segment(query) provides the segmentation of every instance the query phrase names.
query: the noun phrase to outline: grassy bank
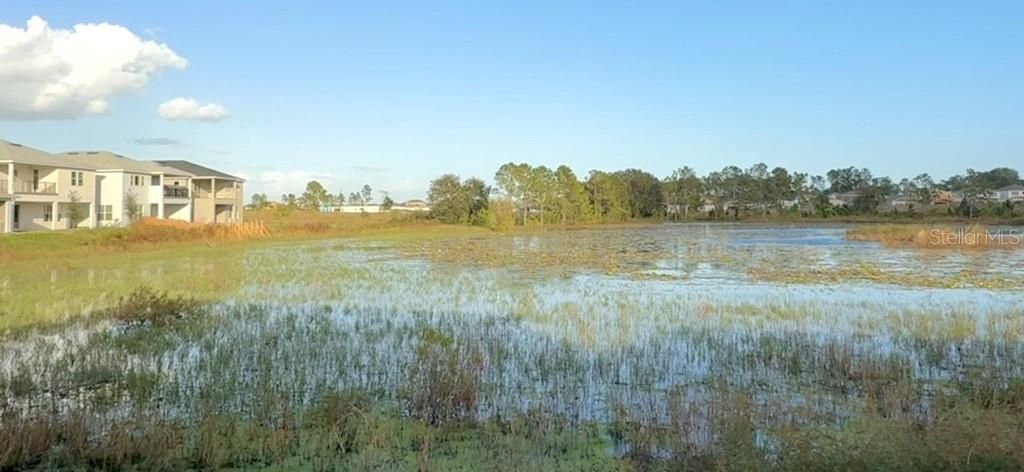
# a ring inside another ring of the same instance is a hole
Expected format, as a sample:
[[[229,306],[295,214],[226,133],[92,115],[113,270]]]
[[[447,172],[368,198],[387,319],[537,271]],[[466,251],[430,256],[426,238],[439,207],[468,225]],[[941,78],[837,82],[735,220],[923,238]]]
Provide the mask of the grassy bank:
[[[238,237],[215,228],[201,225],[186,231],[172,225],[136,225],[120,228],[86,229],[56,232],[38,232],[0,237],[0,264],[26,260],[71,258],[82,255],[113,255],[128,251],[139,252],[162,248],[176,248],[200,246],[250,246],[255,244],[337,238],[355,238],[389,240],[426,240],[449,237],[499,235],[485,228],[442,224],[422,214],[397,213],[351,214],[264,210],[247,212],[246,219],[266,228],[268,234],[255,238]],[[598,224],[586,224],[563,226],[555,224],[515,227],[504,234],[523,235],[542,234],[548,231],[633,228],[662,223],[689,223],[768,224],[806,226],[845,224],[863,224],[865,229],[851,232],[851,239],[901,242],[910,239],[923,227],[953,228],[974,224],[1024,225],[1024,220],[969,220],[938,216],[884,216],[820,218],[780,215],[766,218],[724,219],[715,220],[691,219],[686,221],[654,219]]]
[[[161,248],[176,248],[198,246],[242,246],[261,243],[363,236],[385,236],[401,232],[415,238],[417,234],[444,233],[457,233],[463,231],[462,227],[441,225],[430,219],[408,214],[378,214],[358,215],[303,212],[279,213],[272,210],[248,213],[247,221],[258,222],[268,233],[247,238],[219,229],[224,227],[206,225],[178,226],[162,224],[138,224],[125,227],[89,229],[54,232],[36,232],[0,237],[0,263],[51,258],[70,258],[84,254],[116,254],[128,251],[144,251]]]

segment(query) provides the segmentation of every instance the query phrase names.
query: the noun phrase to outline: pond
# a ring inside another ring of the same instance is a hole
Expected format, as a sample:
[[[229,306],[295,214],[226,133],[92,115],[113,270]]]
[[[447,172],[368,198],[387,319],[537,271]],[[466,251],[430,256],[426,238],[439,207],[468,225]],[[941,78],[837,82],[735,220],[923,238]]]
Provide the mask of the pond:
[[[861,413],[869,401],[887,405],[885,413],[927,424],[935,397],[961,392],[966,384],[1009,385],[1024,377],[1024,257],[1021,252],[927,252],[884,248],[874,243],[845,242],[842,227],[803,228],[668,224],[650,227],[564,231],[525,236],[445,239],[392,243],[333,240],[260,248],[238,255],[238,289],[208,306],[209,317],[167,328],[119,326],[107,321],[78,323],[0,343],[0,408],[27,414],[42,408],[66,413],[87,409],[98,424],[138,413],[172,419],[196,419],[211,408],[254,418],[278,402],[301,408],[332,392],[357,390],[414,415],[416,392],[435,389],[431,376],[472,381],[475,394],[464,413],[478,420],[542,411],[573,425],[611,422],[623,416],[667,424],[681,408],[700,424],[711,423],[714,408],[741,408],[730,400],[740,391],[748,401],[742,411],[760,433],[789,425],[842,425]],[[706,424],[687,433],[695,443],[710,443],[715,435]],[[758,444],[772,448],[767,435]]]

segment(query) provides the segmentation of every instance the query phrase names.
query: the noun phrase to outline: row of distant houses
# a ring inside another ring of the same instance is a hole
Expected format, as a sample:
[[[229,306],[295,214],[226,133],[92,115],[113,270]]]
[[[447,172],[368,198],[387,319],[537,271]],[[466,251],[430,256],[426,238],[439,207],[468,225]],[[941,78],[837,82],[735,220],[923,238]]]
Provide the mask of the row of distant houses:
[[[381,205],[362,205],[358,204],[336,205],[324,205],[319,208],[319,212],[330,213],[377,213],[393,211],[418,212],[429,212],[431,208],[425,200],[414,199],[398,203],[386,208]]]
[[[923,200],[917,196],[901,194],[888,198],[885,203],[888,207],[897,209],[918,206],[934,206],[939,207],[943,206],[958,205],[966,198],[963,192],[939,190],[935,190],[930,193],[930,198]],[[986,199],[991,202],[998,203],[1024,203],[1024,185],[1016,184],[1006,186],[989,192]],[[856,191],[851,192],[833,193],[829,195],[829,203],[836,206],[852,205],[862,194]]]
[[[241,221],[243,217],[243,179],[184,160],[146,161],[133,159],[107,151],[77,151],[54,154],[0,139],[0,233],[123,225],[144,217],[204,223],[224,223]]]
[[[966,198],[962,192],[939,190],[933,190],[928,197],[923,199],[919,196],[901,194],[887,198],[880,205],[888,210],[899,211],[914,209],[940,208],[958,205]],[[1019,204],[1024,204],[1024,185],[1010,185],[989,192],[985,197],[987,201],[998,204],[1006,203]],[[834,207],[852,207],[864,193],[857,191],[849,192],[835,192],[827,195],[828,203]],[[720,208],[709,202],[705,202],[696,209],[700,212],[707,213],[724,210],[731,211],[737,208],[737,204],[733,201],[726,201]],[[796,200],[780,201],[781,208],[793,208],[798,207],[802,211],[810,212],[815,210],[811,202],[801,202]],[[682,214],[685,210],[680,205],[666,205],[667,214]],[[768,208],[762,204],[760,208]]]

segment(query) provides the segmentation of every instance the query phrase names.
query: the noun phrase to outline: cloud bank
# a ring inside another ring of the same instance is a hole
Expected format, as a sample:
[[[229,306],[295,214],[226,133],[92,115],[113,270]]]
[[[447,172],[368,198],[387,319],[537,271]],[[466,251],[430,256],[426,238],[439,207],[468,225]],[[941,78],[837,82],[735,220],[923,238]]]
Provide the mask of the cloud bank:
[[[179,97],[167,101],[161,104],[158,109],[158,113],[161,118],[168,120],[193,120],[205,122],[215,122],[223,120],[229,116],[229,112],[222,106],[215,103],[211,103],[204,105],[193,99],[189,98]]]
[[[185,69],[189,62],[164,44],[142,39],[125,27],[106,23],[77,24],[69,30],[51,28],[45,20],[34,15],[23,28],[0,24],[0,119],[28,120],[49,119],[72,119],[84,116],[106,113],[109,109],[109,99],[114,96],[143,88],[153,76],[165,69]]]
[[[177,146],[183,144],[180,140],[169,138],[147,138],[144,137],[140,138],[136,138],[131,141],[136,144],[150,146]]]

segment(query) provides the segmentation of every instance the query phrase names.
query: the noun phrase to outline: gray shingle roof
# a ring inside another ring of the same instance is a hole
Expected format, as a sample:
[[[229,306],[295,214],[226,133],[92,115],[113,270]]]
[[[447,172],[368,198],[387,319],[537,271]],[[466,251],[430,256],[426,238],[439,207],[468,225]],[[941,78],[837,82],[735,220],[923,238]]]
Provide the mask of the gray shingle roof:
[[[39,150],[4,140],[0,140],[0,162],[13,162],[17,164],[24,164],[60,168],[64,168],[88,170],[93,170],[90,166],[70,161],[59,156],[55,155]]]
[[[153,162],[166,166],[175,168],[189,173],[197,177],[211,177],[220,179],[233,180],[241,182],[245,180],[240,178],[184,160],[159,160]]]
[[[96,170],[114,170],[152,174],[157,175],[190,176],[191,174],[182,170],[149,161],[140,161],[107,151],[79,151],[77,152],[67,152],[60,155],[68,160],[91,167]]]

